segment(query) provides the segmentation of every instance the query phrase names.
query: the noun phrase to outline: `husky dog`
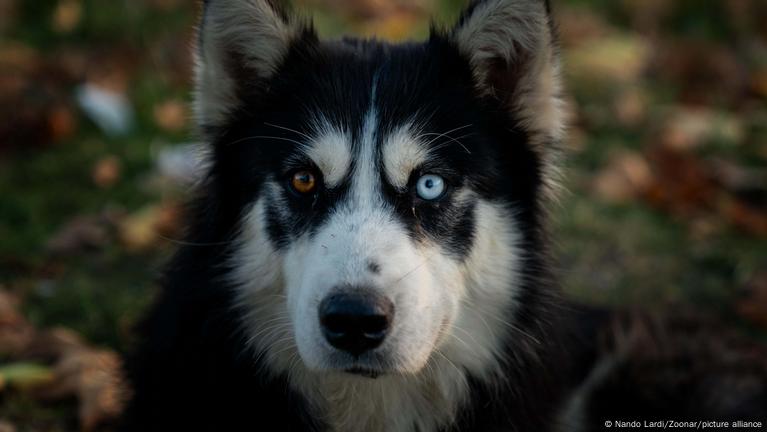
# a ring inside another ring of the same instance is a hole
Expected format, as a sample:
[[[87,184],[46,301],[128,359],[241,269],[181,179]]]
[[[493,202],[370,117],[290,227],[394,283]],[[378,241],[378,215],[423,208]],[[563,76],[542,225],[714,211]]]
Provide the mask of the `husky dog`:
[[[126,430],[194,431],[281,430],[312,431],[534,431],[563,430],[558,418],[572,417],[583,400],[564,402],[565,388],[585,376],[576,365],[590,362],[589,354],[570,356],[567,347],[574,339],[560,319],[564,312],[548,273],[544,207],[556,190],[558,150],[564,125],[556,44],[548,4],[543,0],[479,0],[472,2],[452,29],[434,29],[425,42],[394,44],[371,40],[320,41],[311,25],[290,15],[276,0],[207,0],[198,33],[195,110],[207,147],[207,174],[196,191],[187,238],[165,273],[162,295],[143,327],[145,337],[131,363],[134,396],[126,417]]]

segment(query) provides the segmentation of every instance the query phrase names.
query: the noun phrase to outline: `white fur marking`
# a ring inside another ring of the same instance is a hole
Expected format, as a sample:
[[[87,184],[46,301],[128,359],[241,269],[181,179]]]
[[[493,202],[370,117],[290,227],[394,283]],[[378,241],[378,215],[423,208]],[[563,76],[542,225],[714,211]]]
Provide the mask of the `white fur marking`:
[[[348,135],[341,132],[332,130],[330,126],[323,128],[321,135],[308,145],[305,151],[308,157],[310,157],[323,173],[324,179],[327,186],[332,187],[337,186],[348,173],[351,163],[351,156],[349,146],[349,139]]]
[[[412,171],[425,162],[428,157],[428,151],[423,144],[416,139],[411,132],[409,127],[398,128],[398,130],[386,138],[383,149],[383,161],[387,178],[395,188],[402,190],[406,187]]]

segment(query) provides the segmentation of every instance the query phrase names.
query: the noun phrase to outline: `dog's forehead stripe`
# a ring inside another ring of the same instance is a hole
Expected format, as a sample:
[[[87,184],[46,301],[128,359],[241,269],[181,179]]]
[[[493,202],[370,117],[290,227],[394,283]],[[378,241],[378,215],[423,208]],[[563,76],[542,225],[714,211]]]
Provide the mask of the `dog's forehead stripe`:
[[[379,123],[378,112],[375,105],[375,86],[373,92],[373,96],[370,108],[365,117],[361,133],[359,139],[358,152],[356,155],[354,175],[354,195],[357,205],[376,205],[380,196],[380,190],[377,179],[379,178],[376,157],[376,139]]]

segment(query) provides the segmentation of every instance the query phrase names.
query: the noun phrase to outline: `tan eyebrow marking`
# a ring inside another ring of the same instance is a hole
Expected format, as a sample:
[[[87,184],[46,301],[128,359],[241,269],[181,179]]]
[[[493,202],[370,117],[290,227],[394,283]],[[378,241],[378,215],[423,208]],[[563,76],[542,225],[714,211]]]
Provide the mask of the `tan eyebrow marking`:
[[[428,158],[429,152],[422,142],[413,135],[409,126],[406,126],[399,129],[387,137],[384,143],[383,150],[383,159],[385,172],[388,179],[395,188],[402,189],[406,187],[412,171],[425,162]]]
[[[351,165],[350,143],[348,135],[339,131],[328,129],[310,142],[305,148],[304,152],[319,168],[323,174],[325,183],[331,187],[338,185],[348,173]]]

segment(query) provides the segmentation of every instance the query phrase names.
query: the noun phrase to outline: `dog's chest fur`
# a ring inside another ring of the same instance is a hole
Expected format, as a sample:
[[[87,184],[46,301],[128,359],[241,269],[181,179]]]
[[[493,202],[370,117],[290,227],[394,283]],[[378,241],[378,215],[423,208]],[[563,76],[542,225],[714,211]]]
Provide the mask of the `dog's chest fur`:
[[[301,384],[303,393],[331,430],[339,432],[366,431],[377,432],[434,431],[439,430],[452,422],[457,411],[467,393],[465,378],[457,371],[435,371],[442,366],[436,365],[434,375],[414,377],[380,377],[376,379],[338,376],[330,377],[314,377]]]

